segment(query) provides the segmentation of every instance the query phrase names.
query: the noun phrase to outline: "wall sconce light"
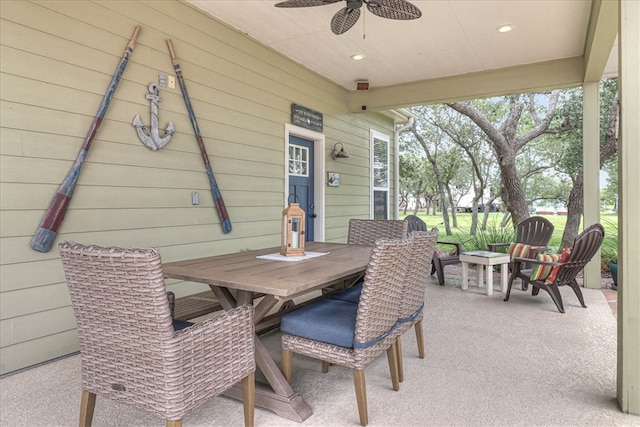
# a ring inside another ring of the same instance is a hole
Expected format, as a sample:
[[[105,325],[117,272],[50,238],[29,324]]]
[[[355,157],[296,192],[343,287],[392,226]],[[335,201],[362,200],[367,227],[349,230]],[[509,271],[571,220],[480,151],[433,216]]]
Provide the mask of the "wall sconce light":
[[[332,159],[337,160],[335,159],[342,158],[349,158],[349,156],[348,152],[344,150],[343,143],[339,142],[334,145],[334,148],[331,154]],[[338,151],[337,146],[340,145],[340,151]]]

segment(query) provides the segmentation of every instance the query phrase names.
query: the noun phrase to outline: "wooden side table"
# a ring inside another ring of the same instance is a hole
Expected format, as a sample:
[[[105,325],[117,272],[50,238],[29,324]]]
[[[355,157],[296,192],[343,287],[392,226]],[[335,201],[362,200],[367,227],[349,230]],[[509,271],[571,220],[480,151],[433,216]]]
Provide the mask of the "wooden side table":
[[[508,265],[510,261],[510,256],[504,253],[484,251],[473,251],[469,252],[463,252],[459,255],[462,266],[462,290],[468,290],[468,268],[469,264],[477,264],[477,280],[479,288],[486,284],[486,295],[493,295],[493,266],[497,265],[501,265],[501,277],[502,293],[506,293],[507,289],[508,271]]]

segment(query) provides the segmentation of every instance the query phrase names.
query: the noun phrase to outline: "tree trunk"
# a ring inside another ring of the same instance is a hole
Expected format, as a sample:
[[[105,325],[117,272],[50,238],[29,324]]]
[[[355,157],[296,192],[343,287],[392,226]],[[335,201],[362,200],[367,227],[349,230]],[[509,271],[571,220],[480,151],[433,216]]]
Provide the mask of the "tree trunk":
[[[477,234],[478,226],[478,211],[477,207],[472,207],[472,211],[471,214],[472,214],[470,230],[470,235],[475,235]]]
[[[561,243],[562,247],[571,247],[579,232],[580,219],[582,218],[584,206],[584,182],[583,169],[580,168],[574,180],[572,189],[570,193],[567,205],[567,220]],[[608,118],[608,125],[604,144],[601,146],[599,156],[600,168],[610,158],[617,153],[618,148],[617,144],[616,135],[618,111],[619,106],[618,101],[618,94],[616,94],[609,109]]]
[[[490,213],[491,213],[491,207],[493,203],[496,199],[497,197],[493,196],[495,197],[490,197],[485,205],[483,216],[483,222],[482,220],[481,230],[484,230],[483,231],[487,229],[487,225]]]
[[[572,247],[574,241],[579,232],[579,228],[584,206],[584,195],[583,171],[581,167],[573,184],[573,186],[570,192],[567,204],[567,218],[561,244],[561,248]]]
[[[452,219],[453,227],[456,228],[459,226],[457,224],[456,207],[454,203],[452,194],[449,185],[446,186],[446,187],[448,199],[449,199],[449,204],[451,207],[451,215]]]
[[[436,159],[432,156],[428,146],[423,136],[419,134],[416,128],[415,122],[411,128],[412,132],[423,148],[428,160],[432,165],[436,179],[438,190],[438,194],[440,198],[440,203],[442,207],[442,214],[446,235],[448,236],[452,234],[449,222],[449,217],[447,207],[447,203],[445,191],[445,187],[440,170],[437,163]]]
[[[516,170],[515,157],[515,153],[503,153],[500,159],[499,167],[501,172],[502,182],[501,190],[502,192],[502,198],[508,211],[511,215],[513,226],[529,217],[528,206],[522,183],[520,178]]]

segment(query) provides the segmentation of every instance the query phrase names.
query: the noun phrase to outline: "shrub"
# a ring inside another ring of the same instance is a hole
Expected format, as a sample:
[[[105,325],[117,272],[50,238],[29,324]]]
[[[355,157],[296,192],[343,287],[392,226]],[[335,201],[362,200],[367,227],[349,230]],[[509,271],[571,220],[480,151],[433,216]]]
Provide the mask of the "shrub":
[[[605,229],[605,238],[601,247],[601,270],[604,272],[609,272],[609,262],[617,263],[618,259],[618,230],[617,223],[604,217],[600,219]]]
[[[465,243],[468,250],[488,250],[488,243],[512,243],[515,239],[515,232],[513,228],[509,227],[500,227],[495,221],[492,223],[487,225],[486,229],[477,231],[476,235],[470,235],[468,240]]]

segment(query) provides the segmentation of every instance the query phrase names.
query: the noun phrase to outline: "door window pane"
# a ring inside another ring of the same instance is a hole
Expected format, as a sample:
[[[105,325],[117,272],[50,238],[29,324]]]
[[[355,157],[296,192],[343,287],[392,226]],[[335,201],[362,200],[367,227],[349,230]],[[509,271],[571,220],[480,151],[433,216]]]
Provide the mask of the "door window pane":
[[[309,155],[308,148],[294,145],[289,145],[289,154],[288,158],[289,166],[289,171],[290,175],[301,176],[305,177],[309,176]]]

